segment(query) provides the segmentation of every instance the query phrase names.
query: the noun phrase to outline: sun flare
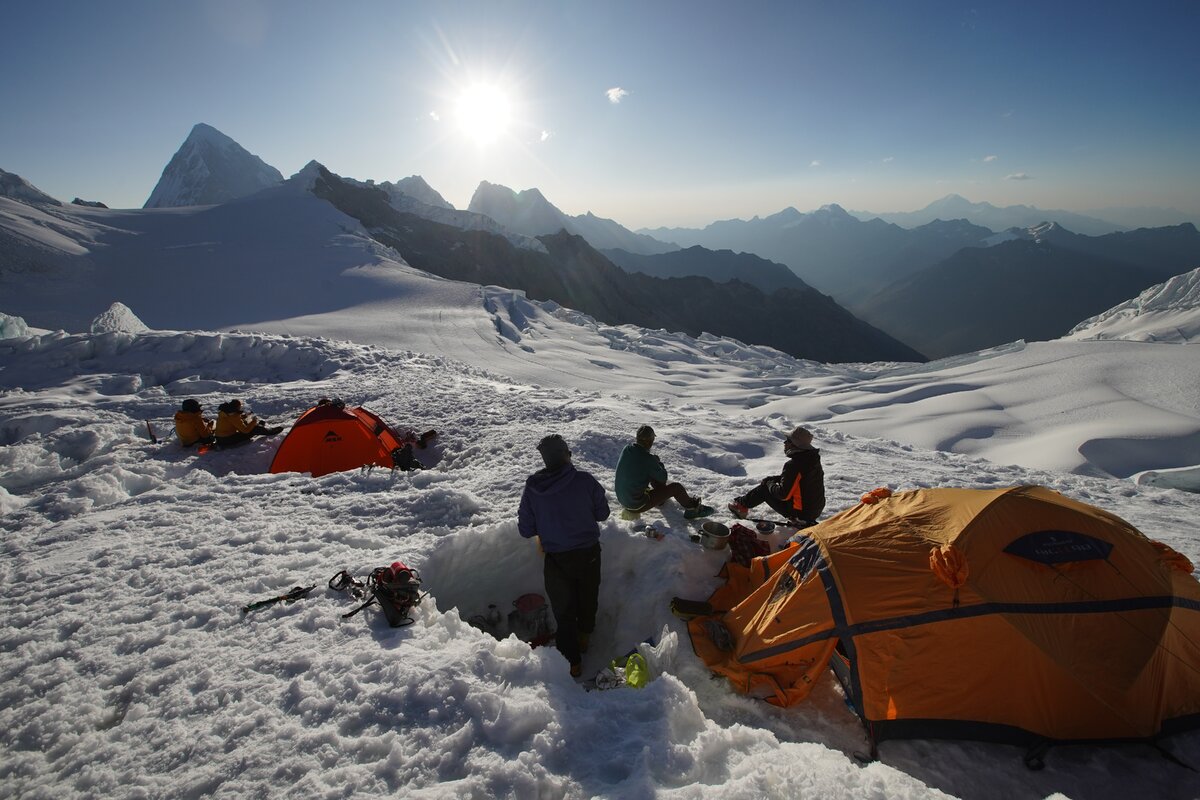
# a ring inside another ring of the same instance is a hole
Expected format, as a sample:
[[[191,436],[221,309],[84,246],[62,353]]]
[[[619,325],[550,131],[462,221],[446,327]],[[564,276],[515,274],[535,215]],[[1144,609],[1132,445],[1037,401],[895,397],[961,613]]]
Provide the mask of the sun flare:
[[[456,118],[459,129],[468,138],[482,146],[494,142],[508,130],[511,121],[512,111],[511,101],[506,92],[496,86],[480,84],[464,90],[456,102]]]

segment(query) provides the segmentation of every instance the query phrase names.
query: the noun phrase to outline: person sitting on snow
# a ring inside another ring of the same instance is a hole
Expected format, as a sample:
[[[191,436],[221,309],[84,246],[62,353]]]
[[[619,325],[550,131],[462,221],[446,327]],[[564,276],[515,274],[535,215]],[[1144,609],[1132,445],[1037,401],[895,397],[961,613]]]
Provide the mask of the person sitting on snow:
[[[249,441],[252,437],[262,435],[273,435],[282,431],[282,426],[267,427],[254,415],[244,410],[240,400],[234,399],[220,405],[215,428],[215,439],[218,446],[223,448],[230,447]]]
[[[590,473],[578,470],[572,465],[570,448],[560,435],[552,434],[542,439],[537,447],[546,466],[527,478],[518,509],[518,531],[523,538],[539,538],[544,557],[543,575],[546,593],[558,627],[555,637],[556,647],[569,662],[571,675],[578,678],[582,672],[581,656],[595,627],[601,571],[600,523],[608,518],[610,510],[604,489]]]
[[[615,492],[619,501],[629,515],[634,515],[662,505],[669,499],[674,498],[685,509],[684,516],[689,519],[704,517],[712,513],[714,509],[701,503],[699,498],[690,496],[679,482],[667,483],[668,474],[661,460],[650,452],[656,438],[653,428],[648,425],[643,425],[637,429],[635,442],[625,446],[619,458],[615,475]]]
[[[187,447],[197,444],[211,444],[215,442],[214,431],[214,422],[203,415],[201,405],[197,400],[189,398],[183,401],[180,410],[175,413],[174,420],[176,433],[182,446]]]
[[[803,427],[797,427],[784,439],[783,446],[788,459],[779,475],[765,478],[754,489],[730,503],[728,508],[735,517],[746,519],[750,509],[764,502],[782,516],[802,527],[814,524],[825,507],[824,477],[819,451],[812,446],[812,433]]]

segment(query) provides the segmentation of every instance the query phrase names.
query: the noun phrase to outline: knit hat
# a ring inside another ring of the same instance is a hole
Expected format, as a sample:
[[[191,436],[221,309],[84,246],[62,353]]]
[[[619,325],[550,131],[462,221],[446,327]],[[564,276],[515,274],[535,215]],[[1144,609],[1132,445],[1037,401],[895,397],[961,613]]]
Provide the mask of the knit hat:
[[[568,462],[571,454],[568,446],[563,437],[557,434],[552,434],[543,438],[538,444],[537,448],[542,457],[546,467],[551,468],[563,465]]]
[[[787,438],[787,442],[798,449],[812,449],[812,443],[813,437],[811,432],[803,427],[796,427]]]
[[[201,406],[197,400],[189,398],[189,399],[184,400],[181,406],[182,411],[187,412],[201,412]]]
[[[654,429],[649,425],[641,425],[636,432],[636,441],[640,443],[644,442],[651,443],[657,438]]]

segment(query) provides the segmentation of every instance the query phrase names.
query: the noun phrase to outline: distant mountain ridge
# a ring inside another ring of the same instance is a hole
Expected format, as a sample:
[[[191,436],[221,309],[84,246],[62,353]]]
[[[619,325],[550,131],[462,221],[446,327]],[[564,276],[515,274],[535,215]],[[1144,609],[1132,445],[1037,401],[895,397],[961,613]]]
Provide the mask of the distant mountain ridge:
[[[843,310],[913,346],[909,353],[947,355],[1011,340],[1052,337],[1146,288],[1200,264],[1200,235],[1192,223],[1090,236],[1071,230],[1055,219],[994,231],[965,219],[937,219],[911,229],[876,218],[863,221],[834,203],[807,214],[790,207],[762,219],[717,221],[701,230],[661,228],[651,237],[589,213],[573,217],[560,211],[536,188],[519,192],[483,181],[472,198],[470,210],[458,211],[417,174],[392,182],[337,180],[382,193],[392,210],[463,232],[501,237],[513,248],[551,258],[519,275],[553,294],[543,295],[607,321],[622,319],[651,327],[659,323],[687,332],[704,330],[696,308],[710,308],[709,319],[761,314],[776,290],[831,294]],[[222,205],[281,185],[280,173],[211,126],[197,123],[166,168],[151,198],[165,207],[176,205]],[[72,248],[90,248],[90,241],[72,237],[73,216],[37,223],[65,235],[64,255],[44,256],[23,230],[0,230],[0,242],[13,265],[51,275],[68,274]],[[549,280],[538,272],[562,256],[590,265],[629,294],[625,311],[607,287]],[[1037,310],[1010,292],[1037,279],[1040,270],[1045,277],[1041,284],[1067,292],[1064,275],[1079,283],[1063,303]],[[1003,209],[950,194],[923,210],[929,213],[1054,213],[1017,205]],[[0,171],[0,196],[35,205],[62,205],[15,174]],[[772,345],[794,353],[795,339],[763,321],[721,322],[742,332],[730,336],[770,336]],[[477,248],[490,259],[479,274],[509,275],[495,259],[501,248],[476,236],[448,235],[459,250]],[[728,288],[733,306],[709,306],[707,285],[740,282],[765,296],[758,309],[736,305],[754,302],[755,295]],[[851,347],[826,346],[819,359],[843,359],[864,341],[861,331],[850,331]],[[414,237],[432,253],[443,248],[423,241],[432,229],[422,223]],[[302,172],[311,187],[324,168],[314,162]],[[574,253],[573,236],[582,239],[598,253]],[[564,230],[570,237],[553,239],[560,253],[552,253],[546,239]],[[977,304],[995,304],[973,318],[969,310]],[[645,279],[672,279],[670,291]],[[75,199],[76,206],[103,208],[103,204]],[[667,307],[684,299],[694,307],[687,310]],[[454,263],[463,253],[445,252],[443,256]],[[638,292],[661,295],[651,304]],[[928,306],[930,297],[941,298],[941,308]],[[422,269],[441,274],[432,260]],[[961,322],[942,324],[960,313],[964,309]],[[970,252],[998,247],[993,255]]]
[[[1200,234],[1192,224],[1111,234],[1097,237],[1080,236],[1050,222],[1024,231],[1011,231],[1012,239],[990,247],[967,248],[850,306],[857,315],[935,358],[986,348],[1019,339],[1043,340],[1061,337],[1079,323],[1200,262]]]
[[[833,203],[806,215],[791,207],[769,217],[715,222],[703,229],[656,228],[649,233],[687,247],[697,245],[713,250],[727,249],[750,253],[788,266],[807,283],[847,305],[968,246],[980,246],[993,232],[962,220],[940,221],[911,231],[878,219],[863,222]]]
[[[464,230],[481,230],[505,237],[514,245],[521,248],[545,252],[545,246],[535,238],[512,231],[499,223],[489,216],[475,212],[458,210],[446,201],[419,176],[411,176],[395,183],[388,182],[358,181],[346,178],[342,179],[360,186],[377,188],[387,195],[389,204],[396,210]]]
[[[323,168],[311,187],[314,194],[361,223],[373,238],[396,252],[415,268],[451,279],[524,290],[531,298],[558,302],[610,324],[627,324],[681,331],[696,337],[705,332],[771,346],[798,357],[824,361],[923,361],[921,354],[855,318],[830,298],[811,289],[782,289],[768,295],[740,280],[718,286],[705,277],[664,279],[624,272],[578,235],[563,231],[539,237],[547,252],[517,249],[505,238],[486,231],[462,230],[394,209],[382,189],[344,180]]]
[[[197,123],[166,167],[143,208],[162,208],[217,204],[244,197],[283,181],[282,174],[220,131],[204,123]]]
[[[668,252],[679,249],[677,245],[631,231],[612,220],[598,217],[591,213],[572,217],[564,213],[547,200],[537,188],[517,192],[504,186],[483,181],[479,184],[469,204],[468,210],[491,217],[509,230],[533,237],[556,233],[561,230],[581,236],[597,249],[620,249],[631,253],[647,255]]]
[[[964,219],[974,224],[997,231],[1013,228],[1028,228],[1047,221],[1055,222],[1077,233],[1096,236],[1128,229],[1114,222],[1074,212],[1062,210],[1046,210],[1024,205],[998,207],[986,202],[972,202],[958,194],[950,194],[931,203],[923,209],[910,212],[877,212],[855,211],[849,213],[865,221],[876,218],[908,228],[914,228],[941,219]]]
[[[769,261],[750,253],[734,253],[729,250],[714,251],[698,246],[661,254],[646,255],[630,253],[620,249],[600,250],[604,255],[627,272],[640,272],[651,276],[663,278],[695,276],[705,277],[717,283],[739,280],[754,286],[767,294],[781,288],[811,289],[785,265]]]

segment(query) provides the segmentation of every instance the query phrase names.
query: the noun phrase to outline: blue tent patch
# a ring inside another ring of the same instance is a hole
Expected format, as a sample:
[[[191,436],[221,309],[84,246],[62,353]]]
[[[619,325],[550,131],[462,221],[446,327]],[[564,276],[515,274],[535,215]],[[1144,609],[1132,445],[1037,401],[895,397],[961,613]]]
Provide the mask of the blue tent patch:
[[[806,537],[797,552],[789,559],[789,563],[798,573],[800,582],[804,582],[823,560],[820,548],[816,541]]]
[[[1004,552],[1039,563],[1051,565],[1092,560],[1106,560],[1114,547],[1111,543],[1086,535],[1070,531],[1046,530],[1028,534],[1013,541],[1005,548]]]

